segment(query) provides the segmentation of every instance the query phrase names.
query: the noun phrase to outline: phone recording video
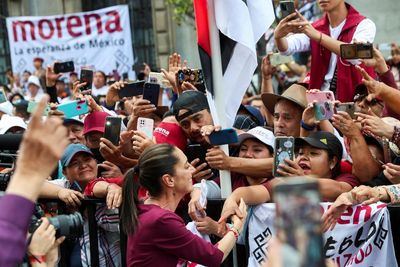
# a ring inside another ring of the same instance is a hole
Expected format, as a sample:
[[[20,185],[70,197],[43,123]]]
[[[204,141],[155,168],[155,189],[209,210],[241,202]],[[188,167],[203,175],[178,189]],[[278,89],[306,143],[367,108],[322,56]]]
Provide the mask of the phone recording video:
[[[80,77],[80,81],[81,83],[86,82],[86,85],[82,86],[81,90],[85,90],[92,89],[93,75],[93,71],[88,69],[81,69]]]
[[[341,44],[340,47],[340,53],[342,58],[345,59],[368,59],[373,58],[373,45],[369,43],[365,44],[359,43],[355,43],[357,44]]]
[[[114,144],[112,145],[118,146],[119,144],[121,127],[121,123],[122,119],[119,117],[107,117],[106,120],[105,127],[104,138],[108,140]]]

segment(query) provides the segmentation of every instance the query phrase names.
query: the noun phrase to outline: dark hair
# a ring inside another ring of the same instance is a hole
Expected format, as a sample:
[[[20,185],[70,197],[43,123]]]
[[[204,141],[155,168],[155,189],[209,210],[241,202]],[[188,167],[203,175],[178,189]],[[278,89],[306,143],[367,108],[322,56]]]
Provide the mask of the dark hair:
[[[138,165],[128,172],[125,177],[123,186],[121,212],[121,221],[124,232],[129,235],[135,232],[138,223],[137,206],[139,203],[137,193],[139,185],[145,188],[148,192],[150,196],[157,197],[162,193],[162,188],[161,177],[166,174],[173,175],[175,174],[175,166],[178,162],[178,158],[173,154],[176,150],[175,146],[166,143],[160,144],[152,145],[143,152],[139,158]],[[139,175],[139,184],[136,178],[135,174]]]
[[[106,74],[102,71],[101,70],[97,70],[96,73],[99,73],[103,76],[104,80],[104,85],[107,85],[107,78]]]

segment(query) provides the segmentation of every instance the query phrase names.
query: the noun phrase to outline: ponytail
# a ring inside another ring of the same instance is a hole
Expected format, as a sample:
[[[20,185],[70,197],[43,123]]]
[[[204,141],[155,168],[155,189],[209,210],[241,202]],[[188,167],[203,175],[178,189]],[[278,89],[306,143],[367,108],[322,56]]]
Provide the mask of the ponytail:
[[[122,189],[122,196],[121,213],[120,217],[122,228],[125,234],[129,235],[134,233],[137,227],[138,222],[137,207],[138,203],[139,205],[138,192],[139,188],[138,177],[139,170],[138,166],[131,169],[126,173]]]

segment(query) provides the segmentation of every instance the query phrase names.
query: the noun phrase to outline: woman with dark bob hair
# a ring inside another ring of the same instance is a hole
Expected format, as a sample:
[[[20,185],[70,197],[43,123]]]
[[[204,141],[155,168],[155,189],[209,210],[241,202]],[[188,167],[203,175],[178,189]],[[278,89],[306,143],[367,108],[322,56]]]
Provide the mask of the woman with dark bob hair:
[[[235,244],[238,236],[242,230],[246,215],[246,206],[242,200],[236,212],[231,218],[233,225],[224,237],[215,245],[209,243],[186,229],[183,220],[174,212],[178,204],[184,196],[193,190],[192,181],[192,174],[194,169],[187,160],[185,154],[177,148],[168,144],[157,144],[146,149],[141,155],[138,161],[138,166],[128,173],[124,181],[122,206],[121,213],[122,226],[128,237],[127,260],[127,266],[167,266],[175,267],[182,260],[189,261],[208,266],[220,266]],[[139,185],[147,190],[149,196],[143,203],[139,203],[137,193]],[[133,177],[136,173],[140,179],[138,184]]]

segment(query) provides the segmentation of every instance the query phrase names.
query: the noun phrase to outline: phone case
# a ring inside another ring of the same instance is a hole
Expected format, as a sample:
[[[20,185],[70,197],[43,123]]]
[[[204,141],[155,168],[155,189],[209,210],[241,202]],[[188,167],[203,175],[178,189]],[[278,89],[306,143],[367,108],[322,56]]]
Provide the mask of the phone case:
[[[215,145],[233,144],[238,143],[238,136],[235,130],[231,128],[227,128],[229,129],[223,129],[219,131],[215,131],[210,134],[209,137],[210,144]]]
[[[314,108],[315,118],[317,121],[328,120],[332,118],[334,114],[334,106],[333,102],[327,102],[322,102],[314,103]]]
[[[325,102],[329,101],[333,102],[335,101],[335,97],[332,91],[319,91],[317,92],[312,93],[308,92],[306,94],[306,98],[308,103],[313,103],[314,101],[319,102]]]
[[[271,65],[276,66],[283,64],[289,63],[293,61],[293,57],[291,56],[286,56],[282,55],[279,53],[275,53],[270,56],[270,61]]]
[[[353,120],[355,117],[354,112],[355,114],[355,107],[354,102],[347,102],[345,103],[341,103],[337,104],[335,108],[336,108],[336,112],[341,111],[348,113]]]
[[[183,69],[178,71],[176,75],[177,81],[180,86],[184,81],[188,82],[194,85],[199,91],[204,92],[205,92],[205,87],[204,82],[203,73],[201,69]]]
[[[273,175],[276,177],[282,176],[278,173],[277,174],[278,165],[282,164],[286,164],[285,159],[295,160],[294,147],[294,137],[289,137],[277,136],[275,140],[274,157],[274,162]]]
[[[293,1],[281,1],[280,3],[281,15],[281,19],[283,19],[289,15],[295,12],[295,6]]]
[[[317,181],[308,179],[304,177],[294,177],[275,187],[273,199],[276,204],[276,235],[282,243],[282,259],[290,258],[289,261],[283,261],[283,267],[301,266],[314,267],[325,267],[325,257],[321,227],[321,216],[320,195]],[[297,255],[293,259],[292,255]]]
[[[144,83],[146,83],[143,81],[138,81],[136,82],[128,83],[124,85],[124,87],[117,91],[120,98],[127,97],[131,97],[141,95],[143,94]]]
[[[38,102],[30,101],[29,101],[28,105],[27,112],[32,114],[35,111],[38,104]],[[50,108],[51,107],[47,106],[44,111],[43,114],[43,116],[47,116],[50,109]]]
[[[188,162],[191,162],[197,158],[200,160],[200,163],[205,163],[206,161],[205,159],[207,151],[199,144],[191,144],[187,146],[186,153],[184,154],[186,154],[188,158]]]
[[[63,112],[65,117],[67,118],[71,118],[76,116],[85,114],[89,113],[89,109],[88,104],[86,100],[74,100],[76,101],[69,102],[64,104],[58,105],[57,109]]]
[[[150,101],[152,105],[158,106],[158,102],[160,97],[160,85],[155,83],[148,83],[148,82],[144,84],[143,97],[143,99],[146,99]]]
[[[116,146],[120,145],[119,144],[121,127],[121,123],[122,119],[119,117],[107,117],[106,120],[105,127],[104,138],[108,139],[110,141]]]
[[[152,119],[140,117],[138,119],[137,126],[137,130],[144,133],[148,138],[152,139],[153,135],[154,120]]]
[[[54,63],[54,72],[57,73],[63,73],[70,72],[74,71],[74,63],[73,61],[70,61],[66,62],[58,62]]]

